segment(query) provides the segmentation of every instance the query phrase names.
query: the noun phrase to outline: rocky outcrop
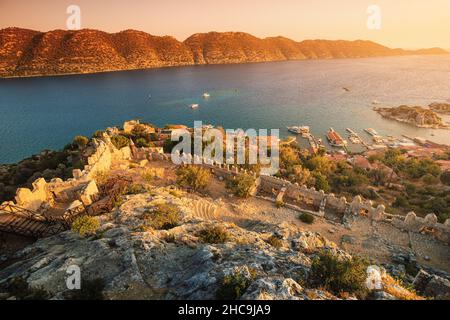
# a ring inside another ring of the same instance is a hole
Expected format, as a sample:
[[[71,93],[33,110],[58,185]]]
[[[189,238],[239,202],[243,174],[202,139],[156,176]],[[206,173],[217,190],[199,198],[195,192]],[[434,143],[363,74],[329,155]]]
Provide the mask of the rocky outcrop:
[[[416,54],[441,54],[447,52],[437,48],[419,52],[388,48],[369,41],[342,41],[310,40],[298,42],[282,37],[274,37],[262,39],[240,32],[215,32],[196,34],[181,42],[170,36],[161,37],[134,30],[127,30],[112,34],[100,31],[87,29],[76,31],[57,30],[46,32],[41,32],[17,28],[0,29],[0,77],[11,77],[100,72],[174,66],[274,61],[307,59],[352,58]]]
[[[430,110],[431,110],[437,113],[446,114],[450,114],[450,103],[438,103],[436,102],[429,105]]]
[[[443,299],[447,300],[450,299],[450,281],[442,277],[436,275],[432,275],[423,270],[420,270],[415,279],[413,283],[415,289],[420,293],[426,295],[424,296],[433,297],[437,299]]]
[[[291,299],[295,300],[318,299],[338,299],[327,291],[307,287],[312,260],[320,250],[325,250],[342,259],[351,259],[350,255],[316,233],[303,231],[289,224],[273,225],[259,224],[244,229],[232,223],[201,220],[192,213],[192,199],[185,196],[174,196],[171,189],[159,188],[143,194],[126,196],[125,203],[117,210],[100,218],[101,226],[96,235],[89,238],[83,238],[71,231],[40,240],[16,254],[16,262],[0,271],[0,288],[4,287],[14,278],[23,278],[32,288],[40,287],[50,292],[53,299],[63,299],[68,293],[66,282],[68,268],[75,265],[80,267],[82,281],[101,278],[105,284],[104,294],[109,299],[215,299],[225,276],[238,274],[249,281],[242,295],[241,299]],[[180,225],[167,231],[141,227],[147,210],[161,203],[167,203],[178,208],[181,218]],[[200,231],[213,226],[221,226],[229,235],[229,240],[221,244],[204,243],[199,237]],[[275,247],[268,243],[268,239],[275,235],[281,242],[281,247]]]
[[[409,124],[419,127],[423,128],[450,129],[450,125],[443,122],[442,118],[437,115],[434,111],[417,106],[412,106],[402,105],[402,106],[391,108],[381,108],[375,107],[374,110],[384,117],[390,119]]]

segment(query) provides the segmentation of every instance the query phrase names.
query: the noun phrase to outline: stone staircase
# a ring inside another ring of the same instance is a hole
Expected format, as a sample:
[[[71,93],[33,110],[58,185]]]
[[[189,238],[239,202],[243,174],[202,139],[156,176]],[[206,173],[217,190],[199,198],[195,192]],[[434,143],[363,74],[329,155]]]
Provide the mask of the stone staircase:
[[[193,215],[196,217],[206,220],[215,220],[220,219],[221,215],[218,208],[216,204],[200,199],[202,200],[197,200],[194,202],[193,211]]]

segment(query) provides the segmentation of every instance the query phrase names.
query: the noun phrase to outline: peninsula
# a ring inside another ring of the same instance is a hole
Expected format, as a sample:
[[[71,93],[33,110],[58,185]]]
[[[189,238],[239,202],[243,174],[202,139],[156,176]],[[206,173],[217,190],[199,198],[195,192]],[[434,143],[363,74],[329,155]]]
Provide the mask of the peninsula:
[[[437,114],[438,110],[448,110],[443,108],[441,104],[431,104],[429,109],[424,108],[419,106],[412,106],[402,105],[398,107],[390,108],[386,108],[374,107],[374,111],[378,112],[382,116],[386,118],[409,124],[422,128],[445,129],[450,129],[450,124],[444,122],[444,120]],[[443,111],[438,111],[441,113]]]

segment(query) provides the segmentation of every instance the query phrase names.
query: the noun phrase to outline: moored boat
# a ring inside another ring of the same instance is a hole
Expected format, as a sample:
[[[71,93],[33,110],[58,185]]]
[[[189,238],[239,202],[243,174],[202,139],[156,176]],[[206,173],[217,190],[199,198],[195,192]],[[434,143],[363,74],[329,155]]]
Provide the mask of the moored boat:
[[[308,126],[290,126],[292,127],[287,127],[288,131],[289,131],[296,134],[307,135],[310,133],[310,127]]]
[[[347,143],[333,128],[330,128],[326,135],[327,138],[330,144],[335,147],[345,147]]]

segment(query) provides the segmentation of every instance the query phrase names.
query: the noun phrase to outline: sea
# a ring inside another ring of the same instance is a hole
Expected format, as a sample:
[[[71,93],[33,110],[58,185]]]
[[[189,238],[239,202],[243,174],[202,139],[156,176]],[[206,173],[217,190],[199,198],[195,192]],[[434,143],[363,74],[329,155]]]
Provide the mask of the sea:
[[[312,134],[324,140],[327,131],[331,126],[345,138],[347,128],[354,130],[366,141],[371,139],[363,130],[371,127],[383,135],[399,137],[420,137],[440,143],[450,144],[450,130],[423,129],[383,118],[371,109],[375,106],[393,107],[405,104],[410,105],[427,106],[433,102],[450,102],[450,55],[314,60],[222,65],[192,66],[91,74],[45,77],[0,79],[0,164],[13,163],[46,149],[61,149],[77,135],[90,136],[97,130],[113,126],[121,126],[125,120],[138,119],[159,126],[170,124],[182,124],[193,127],[195,120],[229,129],[279,129],[282,137],[288,137],[287,126],[310,125]],[[206,92],[211,95],[207,100],[201,96]],[[199,108],[191,109],[190,104],[199,104]],[[445,121],[450,122],[450,116],[444,116]]]

